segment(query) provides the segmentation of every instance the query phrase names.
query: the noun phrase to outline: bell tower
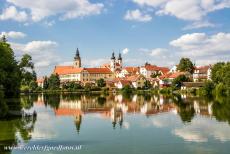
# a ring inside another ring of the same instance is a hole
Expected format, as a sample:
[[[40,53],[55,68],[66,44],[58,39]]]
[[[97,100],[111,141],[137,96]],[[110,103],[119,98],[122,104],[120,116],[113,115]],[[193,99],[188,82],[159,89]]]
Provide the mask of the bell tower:
[[[118,62],[120,66],[120,70],[122,67],[122,58],[121,53],[119,53]]]
[[[79,68],[81,67],[81,57],[80,56],[79,49],[77,48],[75,57],[74,58],[74,67]]]

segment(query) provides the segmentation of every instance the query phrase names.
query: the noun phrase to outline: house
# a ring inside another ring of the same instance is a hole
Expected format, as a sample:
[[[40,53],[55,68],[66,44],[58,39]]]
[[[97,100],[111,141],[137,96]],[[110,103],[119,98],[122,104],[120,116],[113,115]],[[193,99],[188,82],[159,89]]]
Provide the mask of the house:
[[[116,88],[121,89],[125,87],[127,85],[131,86],[133,84],[129,81],[124,79],[119,79],[115,81],[114,84]]]
[[[170,70],[169,72],[172,73],[178,72],[177,68],[178,66],[179,65],[174,65]]]
[[[44,77],[40,78],[38,78],[36,82],[37,82],[38,87],[39,87],[43,88],[44,86]]]
[[[169,72],[169,69],[166,67],[159,67],[155,65],[153,65],[146,63],[145,66],[140,67],[140,75],[141,73],[144,77],[149,78],[150,78],[154,76],[163,75]]]
[[[139,74],[139,67],[124,67],[118,75],[118,77],[122,78],[128,76]]]
[[[181,90],[193,89],[197,89],[204,86],[204,82],[183,82],[181,88]]]
[[[194,70],[193,76],[193,80],[194,82],[198,82],[202,81],[211,80],[211,65],[207,65],[209,66],[196,66]]]
[[[152,86],[154,88],[158,88],[159,87],[159,83],[160,79],[158,78],[146,78],[146,80],[148,80]]]
[[[137,88],[141,88],[145,86],[145,82],[146,80],[144,76],[142,75],[131,75],[133,76],[129,76],[125,79],[131,82],[132,86],[132,87]]]
[[[176,72],[174,73],[170,73],[160,76],[159,80],[160,79],[159,83],[160,87],[160,88],[167,87],[171,85],[173,80],[181,75],[186,75],[184,76],[189,77],[192,75],[188,72]]]

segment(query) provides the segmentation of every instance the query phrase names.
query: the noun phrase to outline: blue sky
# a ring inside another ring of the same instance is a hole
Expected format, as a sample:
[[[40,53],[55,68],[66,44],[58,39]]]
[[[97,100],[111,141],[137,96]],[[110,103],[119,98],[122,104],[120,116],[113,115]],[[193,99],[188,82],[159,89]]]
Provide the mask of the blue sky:
[[[100,65],[109,61],[112,51],[123,53],[124,64],[133,66],[142,65],[147,61],[153,64],[170,67],[178,62],[181,57],[190,57],[196,65],[205,65],[221,61],[230,61],[230,0],[130,0],[67,0],[63,1],[55,0],[37,0],[32,2],[31,0],[1,0],[0,11],[0,35],[6,35],[18,58],[25,53],[31,54],[34,60],[38,76],[50,74],[54,66],[63,64],[67,65],[71,64],[77,47],[79,48],[84,67],[95,67]]]

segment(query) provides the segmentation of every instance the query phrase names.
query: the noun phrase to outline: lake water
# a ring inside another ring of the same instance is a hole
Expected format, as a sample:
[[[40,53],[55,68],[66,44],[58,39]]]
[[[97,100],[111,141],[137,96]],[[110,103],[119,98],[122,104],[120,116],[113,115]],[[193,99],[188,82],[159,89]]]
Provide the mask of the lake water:
[[[26,111],[31,113],[35,110],[38,113],[36,118],[27,117],[21,118],[12,118],[5,120],[0,120],[0,143],[1,149],[0,153],[25,154],[43,153],[48,154],[57,154],[62,153],[69,154],[73,153],[86,154],[148,154],[152,153],[161,154],[176,154],[180,153],[193,154],[230,154],[230,102],[224,102],[221,103],[196,97],[184,96],[176,96],[150,95],[140,96],[136,95],[130,96],[115,95],[103,96],[82,95],[72,94],[64,94],[62,95],[54,95],[22,96],[21,101]],[[16,146],[11,150],[3,150],[6,146]],[[33,147],[44,148],[39,150],[33,149]]]

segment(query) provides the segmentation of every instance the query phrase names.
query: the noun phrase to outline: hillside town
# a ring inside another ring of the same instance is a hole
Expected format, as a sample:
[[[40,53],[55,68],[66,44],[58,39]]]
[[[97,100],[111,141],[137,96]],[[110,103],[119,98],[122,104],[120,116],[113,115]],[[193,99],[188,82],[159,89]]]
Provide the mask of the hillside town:
[[[69,66],[55,66],[55,67],[52,73],[58,75],[60,80],[61,85],[68,82],[75,82],[80,84],[84,86],[85,84],[95,85],[97,80],[102,79],[106,82],[106,87],[113,88],[121,89],[128,85],[133,88],[143,88],[147,80],[153,88],[162,88],[171,86],[173,80],[179,76],[184,75],[192,80],[189,82],[184,82],[181,88],[183,89],[190,88],[195,88],[202,87],[204,81],[211,79],[211,65],[203,66],[195,66],[194,70],[192,74],[188,72],[180,71],[177,69],[177,65],[170,68],[166,67],[158,66],[148,63],[146,63],[142,66],[123,66],[123,60],[120,52],[117,58],[115,57],[115,53],[113,52],[109,63],[104,64],[99,67],[88,68],[86,67],[82,67],[82,65],[79,48],[78,50],[77,48],[73,63],[73,65]],[[44,78],[40,78],[37,80],[38,86],[43,87]]]

